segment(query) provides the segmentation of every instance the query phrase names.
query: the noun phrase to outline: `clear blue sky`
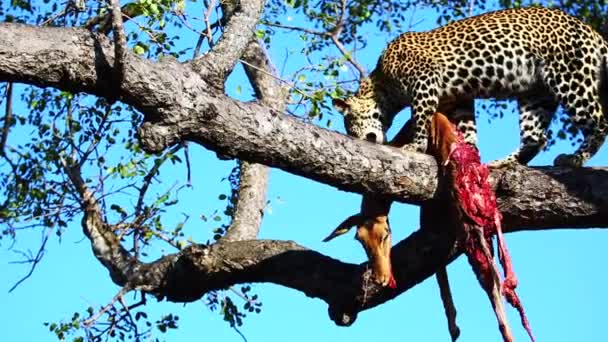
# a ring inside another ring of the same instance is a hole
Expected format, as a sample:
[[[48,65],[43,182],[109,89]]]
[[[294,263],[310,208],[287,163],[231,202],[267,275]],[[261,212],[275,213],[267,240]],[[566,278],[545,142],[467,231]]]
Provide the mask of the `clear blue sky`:
[[[608,254],[608,233],[601,230],[564,230],[507,234],[507,241],[520,284],[518,290],[538,341],[608,341],[604,308],[608,306],[606,261]],[[25,266],[7,263],[18,258],[5,239],[0,247],[0,304],[0,325],[2,341],[56,341],[42,322],[69,319],[74,311],[82,312],[89,305],[97,308],[106,304],[119,289],[111,282],[106,269],[95,259],[76,219],[60,242],[52,237],[43,261],[32,277],[10,294],[8,290],[27,270]],[[326,304],[320,300],[308,298],[300,292],[270,284],[255,284],[252,290],[260,295],[264,306],[261,314],[248,316],[241,330],[250,342],[285,340],[293,341],[328,340],[366,341],[386,338],[402,341],[449,341],[449,336],[435,279],[431,278],[394,300],[361,314],[352,328],[337,327],[328,317]],[[358,210],[361,197],[278,170],[272,169],[268,197],[272,203],[264,218],[259,238],[292,240],[343,261],[360,263],[366,259],[361,247],[349,235],[326,244],[321,241],[342,219]],[[490,304],[465,259],[461,258],[448,267],[461,333],[460,341],[499,341],[500,337]],[[157,337],[171,341],[242,341],[241,337],[228,327],[217,312],[210,312],[201,301],[187,304],[159,302],[149,297],[150,318],[171,312],[180,316],[179,330]],[[179,211],[188,212],[195,218],[202,213],[208,214],[222,205],[216,195],[228,192],[228,184],[220,181],[235,164],[230,161],[218,161],[213,153],[192,144],[193,189],[183,190]],[[480,150],[485,161],[504,157],[517,146],[519,139],[516,116],[490,121],[483,116],[478,120]],[[418,207],[398,204],[393,206],[391,217],[395,241],[399,241],[418,228]],[[368,70],[372,69],[383,45],[392,38],[370,32],[370,47],[359,58]],[[248,88],[242,73],[236,73],[225,87],[232,96],[248,98]],[[40,240],[40,232],[24,232],[19,233],[16,249],[36,249]],[[548,165],[557,154],[574,149],[567,144],[559,144],[535,159],[532,165]],[[515,310],[509,309],[509,319],[517,341],[527,341]],[[415,18],[424,20],[414,29],[423,30],[434,27],[435,19],[429,12],[419,11]],[[608,147],[603,147],[588,166],[608,165]],[[283,61],[286,45],[276,44],[270,52],[276,61]],[[207,237],[213,227],[210,223],[190,222]],[[169,167],[163,171],[183,180],[184,169]],[[343,132],[341,120],[335,113],[333,129]],[[288,68],[297,69],[297,56],[288,59]],[[408,112],[400,116],[398,125],[410,116]],[[26,111],[21,104],[16,110]],[[239,85],[245,90],[237,94]],[[291,46],[297,52],[300,46]]]

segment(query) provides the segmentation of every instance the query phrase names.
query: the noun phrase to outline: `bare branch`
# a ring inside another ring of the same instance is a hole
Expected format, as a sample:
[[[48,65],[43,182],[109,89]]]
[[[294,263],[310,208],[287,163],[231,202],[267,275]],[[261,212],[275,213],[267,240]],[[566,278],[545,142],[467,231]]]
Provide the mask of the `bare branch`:
[[[346,49],[340,41],[336,34],[330,36],[334,44],[350,64],[357,69],[361,76],[362,77],[364,77],[367,73],[364,67],[355,60],[349,51],[346,50]]]
[[[113,29],[112,25],[113,21],[113,10],[101,14],[88,20],[83,26],[85,28],[91,30],[97,25],[99,24],[98,31],[102,33],[107,35]],[[120,9],[122,14],[122,18],[123,23],[137,17],[142,14],[141,8],[135,3],[128,3]]]
[[[47,228],[44,233],[42,241],[38,251],[35,256],[27,258],[23,263],[31,263],[31,267],[27,274],[18,281],[9,289],[9,293],[16,289],[17,287],[31,276],[43,257],[47,242],[51,232],[54,230]]]
[[[225,16],[227,13],[231,16],[227,19],[225,30],[218,42],[211,51],[207,54],[194,60],[190,63],[193,69],[202,74],[205,78],[212,79],[211,83],[218,87],[222,88],[225,78],[230,73],[245,50],[254,35],[254,31],[264,6],[264,0],[258,0],[240,1],[236,0],[224,0],[221,3]]]
[[[117,236],[109,229],[109,225],[104,221],[101,209],[97,200],[92,192],[87,187],[81,175],[80,167],[72,161],[71,162],[62,157],[61,162],[63,167],[71,182],[81,199],[83,214],[82,226],[85,234],[91,241],[91,245],[95,256],[110,272],[110,276],[115,283],[122,286],[126,285],[130,275],[134,270],[134,266],[139,265],[121,245]]]
[[[233,219],[225,235],[222,240],[230,241],[251,240],[257,237],[261,223],[264,209],[266,205],[266,197],[268,178],[268,167],[260,164],[253,164],[245,162],[241,162],[238,195],[238,199]]]
[[[266,21],[262,23],[267,26],[280,28],[292,31],[298,31],[310,34],[328,38],[331,37],[331,34],[327,32],[310,29],[303,27],[287,25],[276,23],[268,22]]]
[[[269,169],[264,165],[241,162],[240,167],[240,174],[238,200],[233,220],[224,239],[230,241],[252,239],[257,236],[266,204],[266,195]],[[287,93],[275,76],[276,72],[270,61],[268,54],[260,43],[256,41],[252,41],[242,58],[247,62],[244,66],[247,75],[261,104],[280,111],[284,111]]]
[[[339,35],[341,31],[340,25],[333,33],[323,31],[319,31],[302,27],[286,25],[276,23],[264,22],[264,25],[285,29],[287,30],[298,31],[331,39],[331,40],[336,47],[348,62],[360,73],[361,77],[365,76],[367,73],[364,67],[355,60],[352,55],[344,46],[339,40]]]
[[[115,76],[117,84],[120,87],[124,78],[125,72],[125,58],[127,47],[126,39],[123,26],[122,14],[119,0],[109,0],[112,8],[112,27],[114,38],[115,57],[114,62]]]
[[[12,112],[12,106],[13,94],[12,96],[13,82],[7,83],[5,97],[6,101],[4,121],[4,125],[2,131],[0,139],[0,156],[6,156],[6,152],[5,150],[6,144],[8,137],[9,132],[12,122],[13,113]]]
[[[244,103],[233,100],[219,92],[214,92],[212,87],[187,67],[169,58],[155,64],[129,53],[129,69],[118,98],[144,113],[147,122],[139,129],[140,142],[149,151],[158,151],[187,139],[198,143],[226,155],[277,167],[351,191],[396,195],[413,202],[431,197],[436,185],[436,168],[432,157],[414,153],[404,154],[397,150],[352,139],[281,114],[257,103]],[[36,85],[52,86],[69,91],[90,93],[105,97],[115,96],[112,90],[112,70],[113,48],[106,38],[81,29],[39,28],[16,24],[0,24],[0,80],[25,82]]]

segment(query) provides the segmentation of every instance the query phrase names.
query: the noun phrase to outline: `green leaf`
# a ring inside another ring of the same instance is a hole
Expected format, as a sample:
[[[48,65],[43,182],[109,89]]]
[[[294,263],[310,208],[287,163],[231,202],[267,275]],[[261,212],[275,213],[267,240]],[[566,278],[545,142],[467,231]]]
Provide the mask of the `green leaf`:
[[[134,53],[138,54],[139,55],[143,55],[147,50],[144,46],[137,44],[139,45],[135,45],[133,49]]]

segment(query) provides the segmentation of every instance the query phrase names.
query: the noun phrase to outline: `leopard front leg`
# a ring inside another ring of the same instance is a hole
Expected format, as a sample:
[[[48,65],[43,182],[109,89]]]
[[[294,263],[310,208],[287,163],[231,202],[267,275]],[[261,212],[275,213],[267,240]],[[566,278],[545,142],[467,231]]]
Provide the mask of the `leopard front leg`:
[[[437,110],[439,101],[437,93],[438,93],[436,86],[430,87],[427,85],[421,85],[413,98],[411,107],[412,113],[412,119],[414,123],[414,138],[412,143],[403,146],[403,150],[423,153],[427,150],[428,138],[428,130],[433,115]]]

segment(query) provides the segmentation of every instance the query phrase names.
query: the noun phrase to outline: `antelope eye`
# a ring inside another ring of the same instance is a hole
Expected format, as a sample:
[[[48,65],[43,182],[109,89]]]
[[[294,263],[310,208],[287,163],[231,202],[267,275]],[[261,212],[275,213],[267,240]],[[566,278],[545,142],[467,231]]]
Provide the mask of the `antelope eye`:
[[[388,232],[382,239],[382,242],[385,242],[388,238],[390,235]]]

